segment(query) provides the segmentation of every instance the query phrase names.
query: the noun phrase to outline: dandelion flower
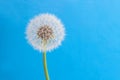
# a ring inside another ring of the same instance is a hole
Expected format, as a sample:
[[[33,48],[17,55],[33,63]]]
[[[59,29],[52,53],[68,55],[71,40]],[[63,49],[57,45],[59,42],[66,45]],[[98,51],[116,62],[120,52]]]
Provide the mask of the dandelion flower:
[[[60,45],[62,44],[60,43],[64,40],[65,32],[64,26],[60,20],[54,15],[46,13],[47,14],[41,14],[36,16],[32,19],[30,21],[28,24],[26,31],[26,37],[30,45],[31,44],[36,50],[40,50],[38,51],[43,52],[43,62],[44,68],[46,79],[47,80],[49,80],[48,70],[47,69],[46,56],[46,52],[49,51],[50,51],[56,48]]]

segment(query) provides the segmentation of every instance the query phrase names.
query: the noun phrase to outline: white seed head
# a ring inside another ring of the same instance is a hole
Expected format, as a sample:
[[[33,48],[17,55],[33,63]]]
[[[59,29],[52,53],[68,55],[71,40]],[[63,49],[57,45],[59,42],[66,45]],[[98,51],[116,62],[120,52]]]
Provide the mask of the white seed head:
[[[55,16],[51,14],[47,14],[49,13],[45,14],[41,14],[37,16],[36,16],[32,19],[30,21],[27,26],[26,33],[26,37],[29,43],[36,49],[43,52],[44,50],[49,51],[50,51],[56,48],[60,45],[64,38],[65,34],[65,30],[63,25],[59,19]]]

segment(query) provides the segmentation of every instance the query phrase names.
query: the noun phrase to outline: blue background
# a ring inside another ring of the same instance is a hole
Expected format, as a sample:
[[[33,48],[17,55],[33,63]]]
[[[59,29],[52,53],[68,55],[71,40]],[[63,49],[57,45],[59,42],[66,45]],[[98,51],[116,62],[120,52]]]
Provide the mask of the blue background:
[[[65,26],[66,30],[66,34],[67,34],[61,46],[52,52],[47,54],[48,67],[51,80],[120,80],[120,0],[0,0],[0,80],[45,80],[43,69],[42,58],[42,54],[35,50],[28,44],[26,39],[25,38],[25,29],[27,24],[30,19],[37,15],[41,13],[46,13],[46,12],[54,14],[61,19]]]

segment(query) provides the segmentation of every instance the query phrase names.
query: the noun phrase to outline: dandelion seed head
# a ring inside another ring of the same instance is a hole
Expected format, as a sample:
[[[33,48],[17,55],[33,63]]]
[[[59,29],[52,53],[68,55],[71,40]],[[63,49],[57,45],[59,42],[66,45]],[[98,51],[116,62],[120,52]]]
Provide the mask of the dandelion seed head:
[[[62,23],[55,15],[50,14],[46,13],[48,14],[41,14],[36,16],[32,19],[30,21],[27,26],[26,33],[26,37],[29,43],[30,44],[36,49],[40,51],[45,51],[43,50],[50,51],[56,48],[61,45],[61,43],[63,40],[65,36],[65,31],[64,27]]]

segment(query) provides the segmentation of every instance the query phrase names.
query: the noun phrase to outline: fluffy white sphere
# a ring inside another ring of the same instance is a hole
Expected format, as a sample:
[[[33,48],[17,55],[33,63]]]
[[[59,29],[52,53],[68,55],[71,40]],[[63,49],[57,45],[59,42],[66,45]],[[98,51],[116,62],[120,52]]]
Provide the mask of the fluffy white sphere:
[[[61,45],[61,43],[63,40],[65,35],[65,31],[64,26],[61,22],[55,15],[46,13],[47,14],[41,14],[36,16],[32,19],[30,21],[27,26],[26,33],[26,37],[29,43],[36,49],[43,52],[44,50],[49,51],[50,51],[56,48],[60,45]],[[44,46],[44,42],[46,42],[45,44]]]

